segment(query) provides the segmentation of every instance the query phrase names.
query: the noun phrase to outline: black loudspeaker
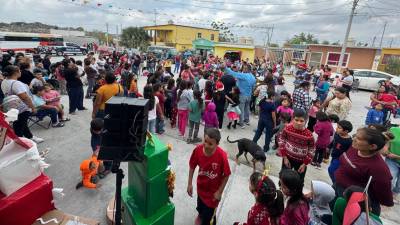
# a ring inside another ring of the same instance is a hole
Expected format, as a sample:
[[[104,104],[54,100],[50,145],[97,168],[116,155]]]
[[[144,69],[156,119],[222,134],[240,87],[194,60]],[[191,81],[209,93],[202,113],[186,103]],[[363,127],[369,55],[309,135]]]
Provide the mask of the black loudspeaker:
[[[106,102],[105,110],[104,127],[99,155],[99,159],[103,160],[128,161],[142,161],[144,154],[144,147],[146,139],[148,118],[148,111],[149,105],[147,99],[141,99],[135,98],[114,96]]]

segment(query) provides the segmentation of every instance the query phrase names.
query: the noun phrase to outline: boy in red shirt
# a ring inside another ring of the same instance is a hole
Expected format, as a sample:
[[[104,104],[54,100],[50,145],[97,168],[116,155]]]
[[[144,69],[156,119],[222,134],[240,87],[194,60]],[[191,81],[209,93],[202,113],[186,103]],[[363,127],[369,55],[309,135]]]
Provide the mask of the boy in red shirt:
[[[205,129],[204,143],[198,146],[194,149],[190,159],[189,165],[190,167],[187,191],[189,196],[193,197],[193,188],[192,183],[194,171],[198,165],[199,169],[197,180],[197,191],[198,195],[197,202],[197,210],[199,214],[196,220],[195,224],[203,224],[201,225],[210,224],[216,224],[216,209],[221,199],[222,194],[231,173],[226,152],[221,148],[218,145],[221,138],[220,132],[214,128]]]

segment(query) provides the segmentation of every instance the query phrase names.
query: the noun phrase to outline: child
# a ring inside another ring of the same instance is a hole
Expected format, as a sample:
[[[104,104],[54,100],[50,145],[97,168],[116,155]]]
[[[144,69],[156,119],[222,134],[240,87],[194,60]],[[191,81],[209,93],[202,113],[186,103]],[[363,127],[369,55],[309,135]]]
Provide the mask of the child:
[[[199,145],[193,150],[189,163],[190,168],[189,173],[187,192],[191,198],[193,195],[193,190],[192,181],[194,172],[197,166],[199,167],[197,182],[197,191],[198,195],[197,204],[197,210],[199,214],[196,220],[195,224],[216,224],[216,211],[224,189],[231,173],[227,156],[227,154],[223,149],[218,146],[221,136],[218,129],[208,128],[205,132],[203,144]]]
[[[304,178],[306,171],[307,166],[312,160],[314,155],[315,149],[314,139],[312,134],[309,130],[305,128],[305,122],[307,119],[306,113],[302,110],[295,110],[292,123],[287,125],[283,130],[280,136],[279,144],[279,148],[283,158],[282,169],[293,169],[297,171],[300,175],[301,178],[304,182]]]
[[[227,127],[229,130],[231,127],[233,121],[233,128],[236,129],[236,127],[240,118],[240,116],[241,112],[239,107],[240,101],[239,94],[240,96],[240,91],[238,87],[233,87],[231,93],[225,96],[225,97],[228,101],[229,104],[227,110],[227,116],[229,120],[229,123]]]
[[[377,103],[374,108],[372,108],[368,111],[367,116],[365,121],[365,125],[378,124],[383,124],[384,120],[384,114],[382,111],[383,107],[381,103]]]
[[[30,89],[32,89],[37,86],[43,87],[45,83],[45,81],[42,75],[42,70],[38,69],[34,69],[33,72],[34,77],[31,82],[30,85]]]
[[[253,142],[256,143],[261,136],[264,130],[265,130],[265,143],[263,148],[264,152],[268,152],[269,150],[269,145],[271,141],[272,137],[272,131],[273,129],[276,125],[276,108],[273,99],[275,94],[271,91],[268,91],[267,94],[268,98],[265,97],[265,98],[261,100],[259,104],[260,112],[258,124],[256,132],[253,138]]]
[[[194,99],[189,104],[189,136],[187,142],[187,144],[200,142],[201,140],[198,136],[199,126],[200,124],[201,114],[203,110],[203,100],[201,97],[201,92],[198,90],[193,91]],[[193,127],[194,129],[194,134],[193,131]]]
[[[317,122],[314,127],[314,131],[318,136],[316,143],[316,151],[314,156],[313,161],[314,162],[310,163],[318,168],[321,168],[321,164],[325,154],[327,152],[327,148],[330,143],[330,137],[333,136],[334,132],[331,122],[329,120],[328,116],[323,112],[317,112],[316,116],[317,120]]]
[[[177,110],[176,99],[177,98],[176,93],[175,81],[174,79],[170,79],[165,90],[166,101],[165,102],[165,116],[170,119],[170,123],[172,128],[174,128],[176,123]]]
[[[274,128],[273,133],[275,136],[275,146],[274,144],[273,148],[275,151],[277,149],[279,145],[278,143],[280,136],[281,133],[285,126],[291,122],[291,117],[290,115],[286,113],[282,113],[280,116],[279,126],[278,124],[278,126]],[[280,151],[277,151],[277,155],[280,156],[281,156]]]
[[[353,128],[352,123],[346,120],[342,120],[337,123],[337,126],[333,141],[331,145],[331,155],[332,157],[331,162],[328,168],[328,172],[331,179],[334,184],[335,182],[335,176],[334,174],[337,169],[339,166],[339,157],[351,147],[352,143],[352,138],[349,134],[352,130]]]
[[[332,212],[330,208],[329,204],[335,197],[335,191],[332,186],[326,183],[321,181],[317,181],[313,180],[311,183],[311,193],[308,194],[312,200],[310,203],[310,221],[309,225],[326,225],[331,224],[332,218]]]
[[[45,101],[42,96],[44,95],[45,91],[43,86],[35,86],[33,90],[33,96],[32,101],[33,99],[33,104],[37,110],[36,114],[35,115],[39,117],[43,117],[48,116],[51,118],[51,123],[53,128],[57,128],[64,127],[64,123],[60,122],[58,118],[58,108],[55,106],[51,105],[47,105]]]
[[[216,83],[216,90],[213,95],[213,101],[216,106],[216,112],[218,117],[219,125],[219,129],[222,129],[223,123],[224,114],[225,108],[225,101],[226,99],[224,91],[224,86],[222,82],[218,81]]]
[[[283,212],[284,208],[284,202],[283,195],[281,191],[276,189],[274,182],[269,178],[265,176],[258,172],[254,172],[250,177],[249,190],[254,195],[256,202],[250,210],[248,214],[247,223],[234,223],[234,225],[270,225],[278,224],[278,219]]]
[[[307,200],[303,194],[303,183],[304,181],[296,171],[291,170],[287,169],[283,169],[280,173],[280,183],[281,189],[284,195],[288,197],[287,203],[279,222],[280,225],[289,225],[296,224],[307,225],[309,222],[309,205]]]
[[[294,109],[290,108],[290,100],[288,99],[283,99],[280,106],[278,106],[277,110],[277,114],[280,115],[283,113],[289,114],[292,118],[293,114],[293,110]]]
[[[321,104],[320,106],[320,101],[317,99],[316,99],[312,101],[312,106],[308,112],[309,118],[307,129],[308,129],[312,132],[314,132],[314,125],[315,125],[317,121],[316,117],[316,113],[320,110]]]
[[[158,83],[153,85],[153,89],[154,95],[155,96],[158,98],[159,102],[157,109],[156,128],[156,133],[161,135],[162,134],[165,132],[164,125],[164,110],[165,96],[163,90],[163,88],[160,83]]]
[[[156,132],[156,125],[157,111],[159,111],[159,101],[157,96],[154,96],[152,86],[147,85],[144,88],[143,94],[145,99],[150,99],[149,103],[148,122],[148,131],[153,134],[157,133]]]
[[[188,85],[191,83],[184,80],[183,79],[180,83],[180,89],[178,92],[177,100],[178,118],[178,125],[180,137],[185,135],[186,126],[188,121],[189,108],[189,104],[193,99],[193,94],[192,90],[190,90],[191,85]]]
[[[98,149],[92,156],[91,159],[87,159],[82,162],[80,166],[80,168],[82,175],[82,181],[81,181],[76,185],[76,189],[78,189],[83,186],[90,189],[94,189],[100,187],[100,185],[95,183],[97,183],[99,178],[97,175],[100,170],[100,162],[97,158],[98,153]]]
[[[54,90],[51,84],[46,83],[44,86],[44,89],[45,91],[42,97],[46,102],[47,105],[51,105],[57,107],[58,115],[60,119],[60,122],[63,122],[70,121],[70,118],[66,117],[65,119],[64,117],[64,113],[62,104],[60,102],[61,97],[58,91]]]
[[[204,127],[205,131],[207,128],[216,128],[218,129],[219,124],[216,112],[215,111],[216,106],[215,105],[213,102],[210,102],[206,107],[205,111],[202,118],[204,121]]]

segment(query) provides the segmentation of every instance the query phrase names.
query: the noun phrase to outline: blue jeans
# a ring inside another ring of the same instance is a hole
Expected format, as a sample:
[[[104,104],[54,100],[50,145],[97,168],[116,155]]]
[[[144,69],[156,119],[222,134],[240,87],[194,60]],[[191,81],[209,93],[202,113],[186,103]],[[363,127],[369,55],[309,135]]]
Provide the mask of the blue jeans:
[[[76,109],[81,110],[83,110],[83,100],[84,94],[83,87],[82,86],[78,87],[68,88],[69,104],[69,112],[71,113],[76,111]]]
[[[328,172],[331,179],[334,184],[335,182],[335,176],[334,174],[335,172],[338,168],[340,164],[340,163],[339,159],[332,159],[330,164],[328,168]]]
[[[180,62],[176,62],[175,65],[174,69],[174,73],[179,73],[180,66]]]
[[[156,119],[156,132],[160,134],[165,132],[164,126],[165,124],[164,125],[164,120],[161,120],[158,116]]]
[[[265,143],[263,148],[264,152],[268,152],[269,150],[270,143],[272,138],[272,132],[273,126],[272,121],[261,119],[259,119],[257,129],[254,137],[253,138],[253,142],[257,143],[257,142],[261,136],[264,130],[266,130],[265,135]]]
[[[243,122],[249,122],[250,112],[250,106],[251,96],[248,96],[240,95],[240,103],[239,107],[241,111],[240,120],[239,122],[241,126],[243,126]]]
[[[148,120],[148,131],[153,134],[157,133],[156,132],[156,119],[151,119],[153,120]]]
[[[53,125],[58,123],[58,113],[56,109],[41,109],[36,112],[36,116],[41,117],[49,116],[51,119]]]
[[[388,167],[392,176],[392,191],[396,194],[400,194],[400,164],[392,159],[386,158],[385,160]]]

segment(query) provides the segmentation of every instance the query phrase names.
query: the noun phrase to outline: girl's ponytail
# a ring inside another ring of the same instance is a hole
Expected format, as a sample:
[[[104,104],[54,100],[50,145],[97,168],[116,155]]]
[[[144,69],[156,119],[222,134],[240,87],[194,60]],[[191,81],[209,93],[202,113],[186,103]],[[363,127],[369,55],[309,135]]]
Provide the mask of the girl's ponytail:
[[[258,202],[264,205],[268,208],[269,215],[273,218],[277,218],[283,213],[284,209],[284,200],[283,195],[281,191],[276,189],[276,187],[274,183],[271,179],[266,176],[264,176],[258,181],[256,192],[257,190],[257,202]]]

